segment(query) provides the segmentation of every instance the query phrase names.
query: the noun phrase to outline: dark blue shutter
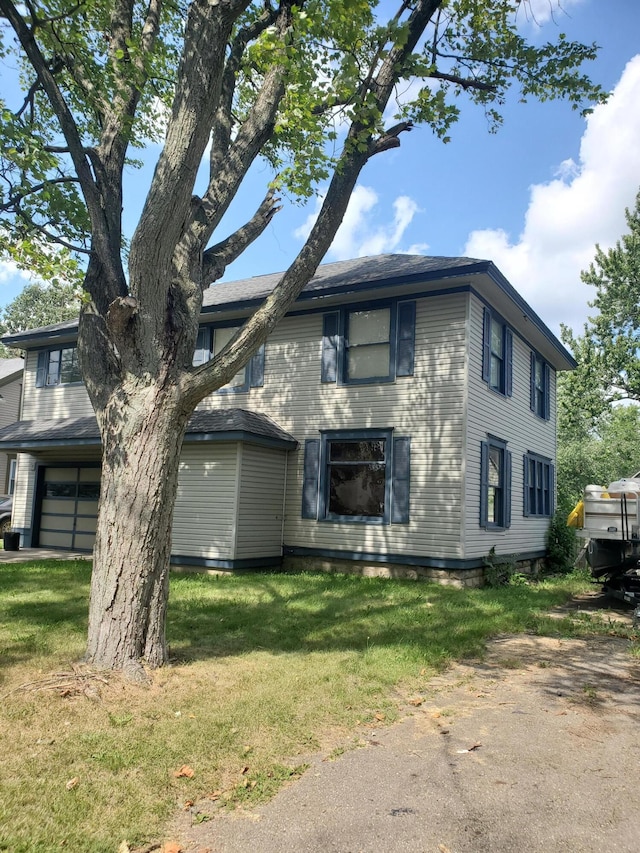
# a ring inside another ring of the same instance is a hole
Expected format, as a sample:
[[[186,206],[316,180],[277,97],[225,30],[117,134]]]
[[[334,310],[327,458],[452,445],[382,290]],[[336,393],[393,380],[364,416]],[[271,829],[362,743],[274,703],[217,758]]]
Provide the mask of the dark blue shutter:
[[[533,350],[530,354],[530,407],[531,411],[536,412],[536,381],[535,377],[536,369],[536,356]]]
[[[488,523],[488,478],[489,456],[489,447],[487,442],[481,442],[480,487],[480,526],[486,528]]]
[[[530,514],[530,495],[529,491],[530,487],[530,477],[529,479],[530,470],[529,457],[525,454],[523,457],[523,515],[527,518]]]
[[[511,494],[512,472],[512,456],[511,452],[504,450],[504,463],[505,467],[504,476],[504,524],[505,528],[509,528],[511,525]]]
[[[491,337],[491,313],[485,306],[484,310],[483,321],[483,340],[482,363],[482,380],[488,383],[490,379],[491,349],[490,351]]]
[[[505,373],[504,392],[506,396],[512,396],[513,390],[513,336],[511,330],[505,327],[504,332],[504,367]]]
[[[555,468],[553,464],[549,464],[550,474],[550,511],[552,517],[555,512]]]
[[[304,458],[303,488],[302,493],[302,518],[307,518],[316,519],[318,510],[318,491],[320,452],[320,439],[309,439],[305,441]]]
[[[251,358],[249,369],[250,373],[250,387],[262,387],[264,383],[265,351],[265,344],[263,344]]]
[[[400,437],[393,440],[391,507],[391,523],[408,523],[410,519],[410,437]]]
[[[201,327],[198,332],[193,360],[193,366],[195,367],[203,364],[210,359],[210,347],[211,331],[209,327]]]
[[[551,415],[550,394],[550,368],[548,364],[544,363],[543,368],[543,378],[544,400],[543,406],[544,408],[543,415],[544,419],[549,420]]]
[[[37,370],[36,375],[36,387],[41,387],[45,386],[48,366],[48,351],[40,351],[38,354]]]
[[[397,333],[396,376],[413,376],[414,372],[416,303],[414,301],[398,303],[397,322],[398,326]]]
[[[335,312],[323,315],[323,333],[322,348],[321,381],[324,383],[334,383],[337,379],[338,336],[339,313]]]

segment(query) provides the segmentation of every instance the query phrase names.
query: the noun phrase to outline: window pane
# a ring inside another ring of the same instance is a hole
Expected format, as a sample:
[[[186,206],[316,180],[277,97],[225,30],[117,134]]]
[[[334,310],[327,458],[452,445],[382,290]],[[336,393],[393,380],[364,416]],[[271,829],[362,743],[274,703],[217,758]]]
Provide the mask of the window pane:
[[[100,484],[98,483],[85,482],[78,485],[78,497],[86,499],[96,500],[99,498],[100,490]]]
[[[237,331],[239,327],[233,327],[229,328],[220,328],[214,330],[214,354],[218,354],[231,339]],[[246,367],[240,370],[230,381],[225,387],[235,387],[244,385],[246,381]]]
[[[496,355],[502,358],[503,354],[503,327],[499,322],[492,321],[491,326],[491,352]]]
[[[47,483],[45,487],[45,497],[58,497],[71,498],[76,496],[76,482],[71,483]]]
[[[373,345],[355,347],[348,350],[347,373],[349,379],[360,379],[376,377],[388,377],[390,370],[390,348],[388,344],[377,344]]]
[[[380,517],[384,516],[385,479],[386,467],[383,463],[367,463],[369,464],[331,465],[329,469],[329,513],[334,515]]]
[[[381,309],[379,310],[352,312],[349,315],[349,327],[348,332],[349,346],[354,346],[362,344],[388,342],[390,338],[390,309]]]
[[[77,361],[77,349],[74,347],[61,350],[61,358],[60,381],[64,383],[76,382],[81,381],[80,373]]]
[[[487,515],[487,521],[490,523],[496,523],[496,491],[494,487],[489,487],[488,492]]]
[[[490,384],[492,388],[499,390],[502,388],[502,359],[496,357],[492,354],[490,362]]]
[[[502,452],[499,448],[489,448],[489,475],[488,479],[490,486],[499,487],[501,484],[501,470]]]
[[[53,351],[49,353],[48,368],[46,382],[47,385],[53,385],[58,384],[60,373],[60,351]]]
[[[331,462],[349,462],[384,461],[385,457],[385,439],[380,440],[362,441],[330,441],[329,456]]]

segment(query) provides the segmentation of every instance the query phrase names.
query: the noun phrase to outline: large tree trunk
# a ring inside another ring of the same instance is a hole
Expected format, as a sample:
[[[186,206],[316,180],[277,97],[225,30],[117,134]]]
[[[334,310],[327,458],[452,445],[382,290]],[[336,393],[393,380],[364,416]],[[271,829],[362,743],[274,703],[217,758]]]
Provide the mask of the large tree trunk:
[[[165,628],[172,524],[181,446],[189,415],[176,401],[176,394],[153,385],[139,389],[122,389],[112,397],[104,411],[98,413],[103,445],[101,491],[91,590],[87,654],[86,661],[99,668],[125,670],[130,677],[143,677],[142,660],[152,667],[161,666],[167,659]]]

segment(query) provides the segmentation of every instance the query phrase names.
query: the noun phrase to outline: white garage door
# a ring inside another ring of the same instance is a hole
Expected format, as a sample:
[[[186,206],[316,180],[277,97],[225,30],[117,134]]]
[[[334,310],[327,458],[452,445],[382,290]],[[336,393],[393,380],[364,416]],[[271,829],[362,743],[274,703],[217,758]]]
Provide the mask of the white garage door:
[[[44,475],[43,494],[40,521],[39,546],[72,550],[92,550],[95,540],[98,500],[100,488],[100,469],[95,467],[46,467]]]

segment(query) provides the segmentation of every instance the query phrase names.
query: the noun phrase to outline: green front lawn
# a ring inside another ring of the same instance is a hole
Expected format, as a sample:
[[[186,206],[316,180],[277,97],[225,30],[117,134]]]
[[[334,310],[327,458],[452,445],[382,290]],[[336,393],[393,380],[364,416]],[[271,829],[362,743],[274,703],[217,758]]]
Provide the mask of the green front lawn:
[[[461,590],[432,584],[328,575],[281,575],[261,573],[237,576],[174,575],[172,579],[168,629],[173,665],[155,673],[150,688],[127,684],[115,675],[102,677],[77,665],[84,647],[90,564],[83,561],[0,564],[0,849],[14,852],[67,850],[113,853],[124,839],[132,846],[163,838],[176,808],[210,794],[211,808],[269,797],[284,780],[304,770],[304,754],[352,745],[358,725],[393,720],[402,699],[424,689],[430,676],[457,659],[481,655],[487,638],[507,631],[572,635],[612,631],[612,625],[590,620],[551,619],[545,613],[588,585],[584,577],[568,576],[539,583],[480,590]]]

